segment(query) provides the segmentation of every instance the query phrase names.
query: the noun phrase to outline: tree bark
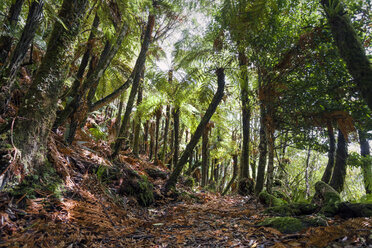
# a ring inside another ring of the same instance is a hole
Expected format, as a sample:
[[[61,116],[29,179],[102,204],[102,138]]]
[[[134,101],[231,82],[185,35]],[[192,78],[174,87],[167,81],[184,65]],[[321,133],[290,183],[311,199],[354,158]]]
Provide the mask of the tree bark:
[[[363,161],[362,167],[362,171],[366,193],[367,194],[371,194],[372,192],[372,164],[371,162],[367,160],[368,161]],[[367,138],[367,134],[366,132],[362,130],[358,130],[360,146],[360,152],[361,156],[365,158],[370,157],[370,150],[369,143]]]
[[[19,16],[21,12],[24,1],[25,0],[16,0],[11,6],[9,10],[9,12],[3,24],[3,29],[9,32],[13,31],[18,21]],[[8,35],[4,35],[0,37],[0,65],[4,65],[11,49],[13,39],[14,38]]]
[[[14,131],[14,142],[16,147],[21,151],[22,155],[21,160],[27,170],[27,167],[36,169],[41,167],[45,161],[46,145],[49,132],[55,119],[58,99],[66,74],[65,66],[66,62],[66,51],[70,50],[73,43],[80,30],[80,23],[84,15],[88,0],[64,0],[61,9],[59,13],[59,17],[66,26],[66,29],[60,22],[55,22],[53,30],[48,44],[46,53],[38,70],[31,86],[24,99],[24,102],[20,108]]]
[[[160,106],[156,111],[156,121],[155,126],[156,124],[155,137],[155,153],[154,151],[155,157],[155,163],[157,163],[158,157],[159,140],[160,121],[162,114],[162,106]]]
[[[336,155],[336,160],[334,169],[331,180],[329,185],[334,188],[338,193],[342,192],[344,185],[346,173],[347,166],[346,162],[348,154],[347,145],[347,143],[342,132],[339,129],[338,133],[338,137]]]
[[[306,160],[305,177],[306,193],[306,197],[309,198],[310,196],[310,182],[309,184],[310,176],[310,167],[309,169],[310,164],[311,148],[311,147],[309,144],[308,151]]]
[[[335,143],[335,138],[333,128],[331,124],[329,122],[328,127],[329,146],[328,157],[328,162],[326,168],[324,172],[321,180],[326,183],[328,184],[331,178],[334,166],[335,160],[335,152],[336,148]]]
[[[175,187],[178,178],[182,170],[193,150],[197,144],[203,132],[212,116],[216,110],[223,97],[224,93],[225,81],[225,74],[223,68],[218,68],[216,71],[217,77],[218,87],[216,92],[205,114],[201,120],[196,130],[192,136],[190,141],[187,145],[173,172],[170,177],[166,183],[165,188],[165,192],[168,192],[171,188]]]
[[[346,13],[340,0],[322,0],[320,1],[327,16],[328,22],[331,28],[332,34],[341,57],[345,62],[349,72],[353,77],[357,85],[359,91],[369,107],[372,111],[372,67],[361,42],[354,28],[351,23],[349,16]]]

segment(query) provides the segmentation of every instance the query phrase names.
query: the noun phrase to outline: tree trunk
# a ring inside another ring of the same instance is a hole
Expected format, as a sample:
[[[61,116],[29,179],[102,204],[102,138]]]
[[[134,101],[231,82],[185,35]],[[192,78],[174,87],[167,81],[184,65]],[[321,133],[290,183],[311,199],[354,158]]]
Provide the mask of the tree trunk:
[[[100,21],[98,14],[97,12],[94,19],[89,37],[87,41],[86,50],[83,56],[79,67],[76,76],[76,78],[71,88],[64,93],[64,95],[60,97],[63,99],[69,95],[73,97],[76,93],[81,85],[85,70],[88,65],[89,60],[91,56],[92,51],[96,34]]]
[[[152,120],[150,123],[149,136],[150,134],[150,144],[149,149],[150,151],[149,156],[149,160],[152,160],[154,153],[154,148],[155,132],[155,124]]]
[[[174,134],[174,147],[173,145],[174,152],[172,160],[173,167],[174,169],[176,165],[178,160],[179,146],[179,123],[180,113],[180,109],[181,108],[177,107],[173,109],[173,118],[174,130],[173,128]]]
[[[308,151],[306,161],[305,176],[306,192],[306,197],[309,198],[310,196],[310,185],[309,181],[310,173],[309,171],[310,167],[309,169],[310,163],[309,165],[310,161],[311,151],[311,147],[309,144]]]
[[[201,120],[196,130],[192,136],[190,141],[187,145],[173,172],[170,177],[166,183],[165,187],[165,191],[168,192],[171,188],[175,187],[178,178],[182,170],[193,150],[197,144],[203,132],[212,116],[216,110],[224,95],[225,79],[224,68],[219,68],[216,70],[218,86],[217,91],[214,96],[205,114]]]
[[[274,168],[274,152],[275,154],[274,147],[275,141],[274,134],[272,130],[268,130],[267,134],[268,138],[268,158],[267,175],[267,179],[266,188],[267,192],[271,194],[272,192],[273,183],[274,175],[273,176]]]
[[[342,192],[344,185],[346,173],[347,166],[346,162],[348,154],[347,147],[347,143],[345,140],[343,133],[339,130],[338,133],[338,137],[336,155],[336,160],[334,170],[332,176],[332,178],[329,185],[334,188],[338,193]]]
[[[321,180],[326,183],[328,184],[331,178],[334,166],[335,158],[335,149],[336,151],[335,142],[335,138],[333,128],[331,124],[329,122],[328,127],[329,146],[328,157],[328,162],[325,170]]]
[[[267,155],[267,141],[265,129],[266,124],[265,117],[266,119],[265,107],[263,103],[261,101],[260,106],[260,133],[259,154],[259,158],[257,174],[257,178],[255,190],[256,195],[257,195],[262,191],[264,186],[265,172],[266,163]]]
[[[155,163],[157,163],[158,157],[159,138],[160,122],[160,121],[162,114],[162,106],[160,106],[156,111],[155,116],[156,114],[156,122],[155,139],[155,153],[154,151],[155,157]]]
[[[12,90],[14,81],[15,81],[16,75],[21,65],[22,61],[23,61],[32,42],[35,35],[36,31],[40,24],[43,17],[43,11],[44,1],[42,0],[33,1],[30,7],[25,27],[24,28],[20,39],[16,47],[12,53],[9,64],[5,72],[8,79],[8,88],[10,92]]]
[[[326,12],[328,21],[332,32],[333,37],[341,57],[345,62],[349,72],[353,77],[357,85],[359,91],[369,107],[372,111],[372,67],[361,42],[354,28],[351,23],[350,19],[345,10],[341,1],[339,0],[320,0],[321,3],[325,12]]]
[[[18,21],[19,16],[21,12],[23,3],[24,3],[24,0],[16,0],[11,6],[8,13],[7,17],[4,21],[3,25],[3,29],[10,33],[11,32],[13,31]],[[10,36],[6,34],[0,37],[0,65],[6,64],[5,63],[12,46],[13,37]]]
[[[55,119],[58,100],[65,76],[66,52],[70,50],[76,37],[79,33],[80,23],[84,15],[88,0],[65,0],[59,13],[59,17],[65,25],[65,27],[59,22],[56,21],[48,44],[46,53],[38,70],[35,76],[32,84],[24,99],[24,103],[20,108],[14,131],[14,142],[16,146],[22,153],[22,161],[26,168],[28,167],[37,169],[41,167],[45,161],[46,145],[49,132]]]
[[[207,127],[203,130],[202,139],[202,177],[201,186],[204,187],[207,185],[208,181],[209,162],[209,129],[207,124]]]
[[[139,139],[141,126],[142,112],[141,114],[139,110],[138,112],[138,107],[141,103],[142,102],[143,88],[143,78],[144,76],[142,72],[142,79],[138,89],[137,104],[136,123],[134,134],[134,138],[133,151],[134,155],[137,156],[139,155]]]
[[[362,171],[363,175],[366,194],[371,194],[372,192],[372,165],[371,160],[365,160],[367,161],[363,161],[362,167]],[[367,139],[367,134],[366,132],[362,130],[358,130],[360,146],[360,152],[361,156],[365,158],[370,157],[370,150],[369,143]]]
[[[111,157],[116,157],[122,144],[123,138],[124,137],[120,137],[125,134],[127,126],[133,106],[134,102],[135,96],[138,90],[139,82],[141,78],[141,74],[144,69],[145,64],[146,60],[146,56],[152,37],[152,33],[155,22],[155,17],[153,14],[149,14],[146,28],[145,33],[141,47],[141,50],[135,66],[135,72],[133,78],[132,88],[131,91],[126,108],[118,138],[115,143],[114,151]]]
[[[149,120],[147,120],[144,125],[144,129],[143,146],[143,152],[147,155],[145,156],[149,156],[149,144],[148,140],[149,130]]]
[[[239,52],[239,56],[240,78],[241,83],[240,84],[241,93],[242,115],[242,123],[243,129],[242,127],[243,135],[242,150],[241,159],[241,179],[250,177],[249,172],[249,156],[250,126],[250,111],[248,91],[249,90],[248,79],[247,58],[243,52]]]
[[[165,157],[167,152],[168,136],[169,129],[170,115],[170,105],[167,105],[166,110],[165,128],[164,130],[163,145],[162,157],[161,159],[163,163],[164,165],[165,163]]]

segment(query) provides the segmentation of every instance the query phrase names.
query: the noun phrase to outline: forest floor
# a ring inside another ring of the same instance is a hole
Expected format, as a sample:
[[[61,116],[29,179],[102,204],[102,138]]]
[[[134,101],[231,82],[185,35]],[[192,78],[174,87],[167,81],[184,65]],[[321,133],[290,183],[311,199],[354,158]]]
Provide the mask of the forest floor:
[[[117,184],[108,184],[102,181],[96,171],[89,170],[96,164],[112,166],[106,158],[109,149],[105,143],[93,141],[81,134],[79,141],[69,148],[63,145],[59,136],[52,137],[49,146],[51,157],[57,172],[64,178],[63,192],[57,197],[54,193],[44,189],[35,190],[32,198],[25,194],[15,199],[8,193],[0,193],[0,247],[172,247],[336,247],[372,247],[371,218],[342,219],[337,217],[327,219],[327,226],[311,227],[294,234],[284,234],[274,228],[259,226],[257,224],[267,217],[263,212],[264,208],[254,197],[244,197],[236,195],[226,196],[200,190],[193,192],[185,187],[179,186],[187,194],[179,194],[176,198],[166,196],[156,200],[150,207],[140,207],[133,197],[128,197],[116,194]],[[154,164],[126,155],[121,155],[119,159],[141,174],[146,174],[145,169],[149,167],[154,168]],[[150,180],[158,192],[165,181],[161,179]],[[166,171],[165,167],[159,166],[162,170]]]

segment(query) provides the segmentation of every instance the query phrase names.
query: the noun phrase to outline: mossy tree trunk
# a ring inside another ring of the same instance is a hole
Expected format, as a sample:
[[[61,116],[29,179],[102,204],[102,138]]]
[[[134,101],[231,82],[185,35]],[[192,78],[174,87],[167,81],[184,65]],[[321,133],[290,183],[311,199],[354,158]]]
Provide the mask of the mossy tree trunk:
[[[341,57],[345,62],[349,72],[353,77],[357,85],[359,91],[369,107],[372,111],[372,67],[370,61],[356,32],[352,25],[349,17],[343,6],[342,0],[322,0],[320,1],[327,16],[328,21],[331,28],[332,34]]]
[[[165,187],[165,191],[168,192],[171,188],[175,187],[177,180],[181,173],[183,168],[202,135],[203,131],[206,127],[217,108],[222,99],[224,94],[225,82],[225,74],[223,68],[218,68],[216,71],[217,77],[218,87],[216,92],[213,98],[199,124],[186,147],[183,153],[170,177],[166,183]]]
[[[346,173],[347,166],[346,162],[348,154],[347,145],[347,143],[343,134],[340,129],[339,131],[338,129],[338,137],[336,155],[336,160],[331,180],[329,185],[334,188],[338,193],[342,192],[344,185]]]
[[[328,162],[325,170],[321,180],[326,183],[328,184],[331,178],[334,166],[335,158],[335,152],[336,148],[335,143],[335,138],[333,128],[331,123],[328,123],[327,132],[328,130],[329,143],[328,158]]]
[[[370,159],[363,161],[362,168],[362,173],[363,173],[365,189],[367,194],[371,194],[372,192],[372,164]],[[370,158],[370,151],[369,143],[367,138],[367,134],[366,132],[362,130],[358,130],[360,146],[360,152],[361,156],[365,158],[369,157]]]
[[[21,160],[26,168],[34,169],[36,170],[42,166],[45,161],[46,145],[48,136],[55,118],[58,100],[66,74],[66,51],[70,50],[72,45],[80,30],[80,23],[84,15],[88,0],[64,0],[59,14],[59,18],[65,24],[66,28],[59,22],[55,22],[47,47],[47,51],[35,76],[32,84],[24,99],[24,103],[20,107],[19,113],[14,130],[14,144],[21,152],[22,156]]]
[[[25,0],[16,0],[11,6],[9,10],[8,14],[2,25],[3,30],[7,32],[8,33],[12,32],[17,24],[22,8],[24,1]],[[5,34],[0,37],[0,65],[4,65],[5,63],[12,46],[13,38],[9,34]]]

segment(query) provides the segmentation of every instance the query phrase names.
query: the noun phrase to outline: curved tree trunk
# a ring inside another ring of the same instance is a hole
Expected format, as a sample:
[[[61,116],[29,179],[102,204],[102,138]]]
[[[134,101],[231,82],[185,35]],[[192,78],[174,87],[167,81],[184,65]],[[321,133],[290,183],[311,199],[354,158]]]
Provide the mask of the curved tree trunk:
[[[362,171],[363,175],[366,194],[371,194],[372,192],[372,163],[369,162],[365,160],[362,166]],[[358,130],[360,145],[360,153],[362,157],[365,157],[370,156],[370,150],[369,143],[367,139],[367,135],[366,131]]]
[[[23,3],[24,3],[24,0],[16,0],[11,6],[9,10],[9,12],[6,19],[4,20],[3,27],[7,32],[9,32],[13,31],[18,21],[19,16],[21,12]],[[1,65],[5,64],[6,60],[11,49],[13,38],[8,35],[4,35],[0,37],[0,65]]]
[[[166,183],[165,187],[165,191],[168,192],[171,188],[175,187],[178,178],[181,173],[183,168],[202,135],[203,131],[206,127],[209,121],[216,110],[218,106],[221,101],[224,94],[225,80],[225,74],[223,68],[219,68],[216,70],[218,86],[217,91],[214,96],[205,114],[201,120],[196,130],[192,136],[190,141],[187,145],[173,172],[170,177]]]
[[[86,0],[64,0],[59,15],[66,28],[59,22],[55,22],[53,30],[47,47],[47,51],[37,72],[31,86],[24,99],[24,103],[20,108],[14,131],[14,142],[16,147],[22,152],[22,156],[21,160],[26,168],[34,169],[36,170],[42,166],[45,161],[46,145],[47,139],[56,115],[58,99],[62,88],[66,73],[65,68],[67,51],[71,49],[72,45],[80,30],[80,23],[83,18],[88,1]]]
[[[335,142],[335,138],[333,128],[331,124],[329,124],[328,127],[329,146],[328,157],[328,162],[325,170],[321,180],[326,183],[328,184],[331,178],[334,166],[335,158],[335,149],[336,151]]]
[[[141,124],[142,114],[138,111],[137,115],[136,113],[136,118],[135,120],[136,122],[134,134],[133,151],[134,155],[138,156],[139,154],[139,140],[140,136]],[[140,103],[141,105],[143,93],[143,88],[142,83],[143,85],[143,79],[144,75],[142,73],[142,79],[139,86],[138,90],[137,103],[137,110]]]
[[[335,42],[341,57],[346,63],[349,72],[353,77],[358,87],[359,91],[369,107],[372,111],[372,67],[361,42],[354,28],[351,23],[350,19],[346,13],[347,13],[343,7],[341,0],[320,0],[321,3],[327,15],[327,17],[332,33]]]
[[[339,193],[343,190],[344,186],[345,179],[347,166],[346,162],[348,154],[347,145],[347,143],[342,132],[339,129],[338,133],[338,137],[336,155],[336,160],[334,170],[332,176],[332,178],[329,185],[335,189]]]

